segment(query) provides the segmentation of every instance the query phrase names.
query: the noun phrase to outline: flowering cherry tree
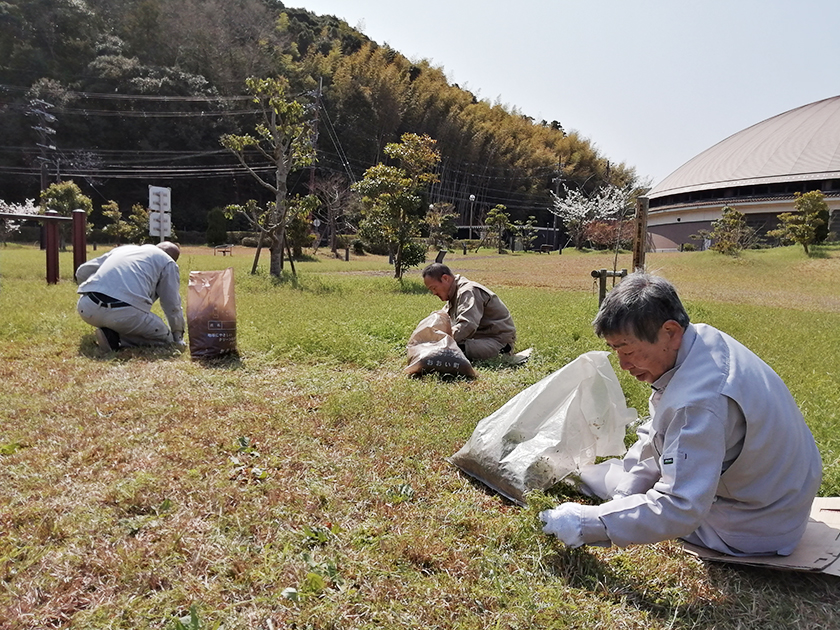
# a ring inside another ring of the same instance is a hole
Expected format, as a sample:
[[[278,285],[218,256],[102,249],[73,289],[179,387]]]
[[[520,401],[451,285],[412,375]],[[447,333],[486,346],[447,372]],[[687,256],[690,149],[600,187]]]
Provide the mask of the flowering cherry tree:
[[[629,208],[633,190],[632,186],[620,187],[610,185],[600,188],[593,196],[587,196],[579,190],[571,190],[564,183],[563,187],[565,193],[563,198],[551,191],[553,207],[548,209],[563,221],[567,233],[577,249],[582,249],[587,228],[592,222],[599,221],[620,220],[624,218]]]
[[[28,199],[22,204],[7,203],[0,198],[0,214],[30,214],[34,215],[40,213],[40,207],[34,204],[34,199]],[[9,237],[20,230],[21,224],[21,219],[7,218],[0,217],[0,241],[5,245]]]

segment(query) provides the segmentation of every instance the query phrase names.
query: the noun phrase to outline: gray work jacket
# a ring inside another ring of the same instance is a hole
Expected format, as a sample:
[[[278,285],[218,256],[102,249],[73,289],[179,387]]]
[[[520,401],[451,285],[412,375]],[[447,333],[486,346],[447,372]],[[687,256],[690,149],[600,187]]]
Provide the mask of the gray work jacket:
[[[617,495],[628,494],[597,506],[584,506],[583,541],[596,543],[605,530],[610,540],[620,546],[685,537],[728,554],[790,554],[804,532],[811,506],[821,481],[821,460],[815,442],[793,397],[779,376],[762,360],[734,339],[708,325],[698,324],[686,328],[675,367],[654,383],[651,421],[640,442],[627,453],[637,461],[626,461],[624,480],[617,485]]]

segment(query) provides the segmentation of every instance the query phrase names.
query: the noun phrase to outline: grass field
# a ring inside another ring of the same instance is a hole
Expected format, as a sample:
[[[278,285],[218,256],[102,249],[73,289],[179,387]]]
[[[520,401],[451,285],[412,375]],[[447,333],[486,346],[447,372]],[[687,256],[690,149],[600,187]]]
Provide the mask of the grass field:
[[[405,377],[405,342],[418,321],[442,304],[426,291],[415,269],[399,284],[381,256],[354,257],[348,262],[319,255],[297,264],[298,279],[278,283],[265,274],[249,275],[254,249],[235,248],[233,257],[213,256],[212,248],[185,248],[180,259],[183,298],[189,271],[235,267],[239,359],[208,366],[169,350],[131,350],[99,356],[92,330],[76,316],[71,253],[61,253],[59,285],[46,285],[43,251],[13,244],[0,249],[0,629],[70,628],[354,629],[393,628],[519,629],[534,628],[839,628],[840,582],[838,578],[701,563],[672,542],[627,548],[569,550],[541,533],[536,513],[558,498],[540,494],[520,509],[465,478],[444,460],[466,442],[477,422],[520,391],[586,351],[606,348],[590,331],[599,296],[590,271],[614,266],[612,255],[566,251],[562,254],[447,254],[452,270],[494,287],[513,313],[519,332],[518,346],[535,348],[530,363],[518,369],[479,364],[476,381]],[[714,324],[748,345],[781,374],[799,403],[824,457],[823,497],[840,494],[840,247],[825,247],[808,259],[799,248],[751,251],[736,259],[712,253],[648,254],[648,267],[676,283],[693,321]],[[647,387],[620,373],[629,406],[646,410]],[[621,255],[617,267],[630,267],[630,254]]]

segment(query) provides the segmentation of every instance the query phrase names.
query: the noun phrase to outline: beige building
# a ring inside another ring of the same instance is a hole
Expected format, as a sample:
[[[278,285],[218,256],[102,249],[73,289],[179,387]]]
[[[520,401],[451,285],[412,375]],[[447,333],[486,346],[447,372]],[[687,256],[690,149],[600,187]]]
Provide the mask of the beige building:
[[[720,217],[722,208],[728,205],[745,214],[749,225],[763,233],[776,227],[778,213],[792,211],[795,193],[822,190],[831,211],[830,231],[840,232],[840,95],[797,108],[770,118],[735,134],[704,151],[669,175],[649,192],[649,212],[648,223],[649,241],[656,251],[676,250],[688,242],[700,248],[703,244],[690,238],[700,230],[710,230],[712,221]]]

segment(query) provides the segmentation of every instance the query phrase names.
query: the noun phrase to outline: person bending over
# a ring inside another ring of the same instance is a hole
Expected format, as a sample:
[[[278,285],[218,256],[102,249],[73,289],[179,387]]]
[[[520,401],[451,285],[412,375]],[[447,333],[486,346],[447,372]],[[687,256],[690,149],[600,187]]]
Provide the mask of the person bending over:
[[[516,330],[510,312],[498,296],[487,288],[460,275],[454,275],[447,265],[440,263],[432,263],[423,269],[422,274],[425,286],[436,296],[448,304],[448,311],[452,324],[452,333],[456,342],[470,361],[490,359],[502,353],[512,352],[516,336]]]
[[[790,555],[802,537],[821,478],[821,460],[813,437],[794,399],[780,377],[754,353],[728,335],[706,324],[692,324],[673,286],[664,279],[639,271],[624,278],[606,297],[593,323],[594,330],[616,353],[621,368],[652,387],[649,420],[638,429],[638,440],[623,457],[581,468],[582,492],[607,500],[603,504],[586,506],[570,502],[540,513],[546,533],[553,534],[572,548],[586,544],[627,546],[676,538],[730,555]]]
[[[79,266],[76,272],[76,280],[80,283],[77,292],[81,295],[77,304],[77,311],[83,320],[96,328],[97,343],[102,351],[115,351],[122,347],[163,345],[173,343],[183,347],[185,325],[180,296],[180,277],[177,262],[181,251],[175,243],[162,242],[156,245],[124,245]],[[169,324],[169,329],[160,317],[150,311],[157,298]]]

